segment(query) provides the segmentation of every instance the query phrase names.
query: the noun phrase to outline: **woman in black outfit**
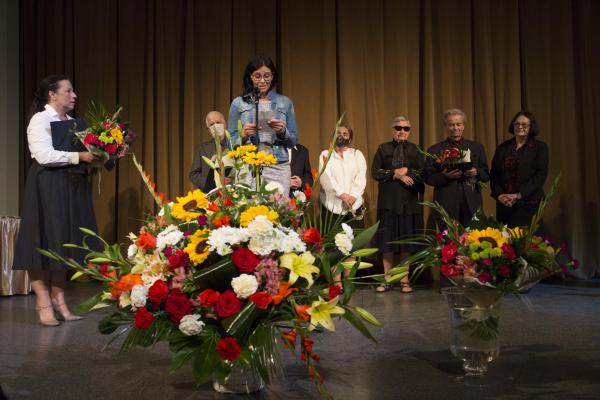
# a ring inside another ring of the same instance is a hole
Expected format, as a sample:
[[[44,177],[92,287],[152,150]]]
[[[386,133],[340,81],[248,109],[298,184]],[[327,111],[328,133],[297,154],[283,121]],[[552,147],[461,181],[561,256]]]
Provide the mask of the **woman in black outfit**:
[[[491,196],[496,199],[496,206],[497,220],[511,227],[528,226],[544,195],[543,187],[548,173],[549,157],[548,145],[534,138],[539,134],[538,124],[533,114],[527,111],[521,111],[514,116],[507,130],[515,136],[499,145],[493,157],[491,171]]]
[[[377,207],[377,218],[380,224],[379,229],[375,237],[377,245],[382,254],[384,272],[387,273],[393,266],[394,253],[401,254],[402,259],[415,250],[413,245],[401,245],[388,243],[399,239],[403,236],[417,233],[423,229],[422,207],[418,203],[420,194],[424,193],[424,185],[418,176],[420,172],[424,167],[424,157],[415,144],[408,141],[411,127],[410,120],[400,115],[392,121],[393,140],[382,144],[378,148],[373,161],[371,170],[373,178],[379,182],[379,189]],[[407,276],[401,280],[402,292],[407,293],[413,292]],[[392,286],[387,283],[376,288],[376,292],[385,292],[391,290]]]
[[[36,248],[50,249],[82,262],[81,252],[63,248],[63,243],[80,243],[84,236],[78,227],[96,230],[96,224],[87,169],[78,164],[83,163],[91,163],[100,160],[88,151],[74,152],[54,150],[51,132],[51,122],[72,119],[67,113],[74,109],[76,96],[69,78],[63,75],[52,75],[41,81],[32,105],[31,117],[27,130],[28,145],[33,161],[27,177],[20,229],[16,245],[13,270],[28,270],[32,284],[32,288],[36,295],[36,306],[42,326],[58,326],[54,311],[66,321],[82,319],[71,313],[65,302],[64,289],[66,281],[66,267],[59,263],[41,255]]]

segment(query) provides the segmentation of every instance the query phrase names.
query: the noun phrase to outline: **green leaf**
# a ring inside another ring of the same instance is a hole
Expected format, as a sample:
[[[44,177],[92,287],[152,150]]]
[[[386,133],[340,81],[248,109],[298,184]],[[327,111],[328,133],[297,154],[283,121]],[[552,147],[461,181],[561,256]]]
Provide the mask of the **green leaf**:
[[[229,258],[225,258],[220,260],[211,267],[195,272],[193,276],[193,281],[196,289],[202,290],[209,287],[216,290],[224,290],[230,287],[231,279],[239,274],[238,270],[233,264]]]
[[[72,281],[73,281],[80,277],[84,275],[84,273],[80,271],[78,271],[74,273],[70,279]]]
[[[329,261],[329,257],[327,253],[322,253],[318,258],[319,261],[320,259],[321,269],[323,274],[327,282],[330,284],[332,283],[331,266]]]
[[[89,312],[95,305],[101,302],[102,293],[98,293],[80,304],[75,308],[75,313],[77,314],[81,314]]]
[[[228,334],[239,340],[237,341],[243,342],[245,338],[249,335],[253,324],[258,317],[264,312],[249,300],[239,313],[234,316],[227,318],[223,320],[223,327]]]
[[[355,307],[355,309],[358,315],[365,320],[371,324],[377,326],[381,326],[381,323],[368,311],[360,307]]]
[[[214,347],[215,347],[216,342],[210,340],[202,345],[199,350],[195,351],[193,354],[193,361],[192,366],[194,379],[197,385],[201,385],[209,381],[215,368],[219,362],[218,355]]]
[[[367,257],[371,255],[376,253],[378,250],[378,248],[365,248],[363,249],[355,250],[351,255],[355,257]]]
[[[360,332],[366,337],[376,343],[377,343],[376,339],[372,335],[361,320],[354,315],[349,307],[344,307],[346,311],[342,316],[349,322]]]
[[[194,351],[194,350],[188,348],[176,353],[174,353],[171,364],[170,369],[171,373],[182,367],[185,363],[192,355]]]

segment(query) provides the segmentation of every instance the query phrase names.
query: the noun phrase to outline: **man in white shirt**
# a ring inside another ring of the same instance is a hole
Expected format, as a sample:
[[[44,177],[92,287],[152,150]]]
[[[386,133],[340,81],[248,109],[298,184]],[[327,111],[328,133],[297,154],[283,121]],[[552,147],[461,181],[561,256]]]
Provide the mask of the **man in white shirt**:
[[[353,132],[351,128],[342,125],[339,129],[333,153],[320,179],[321,186],[320,197],[322,206],[329,212],[336,216],[341,215],[345,216],[344,223],[352,218],[363,205],[363,196],[366,185],[366,177],[367,167],[365,158],[360,150],[349,147],[353,139]],[[329,150],[324,149],[319,158],[319,171],[322,167]]]

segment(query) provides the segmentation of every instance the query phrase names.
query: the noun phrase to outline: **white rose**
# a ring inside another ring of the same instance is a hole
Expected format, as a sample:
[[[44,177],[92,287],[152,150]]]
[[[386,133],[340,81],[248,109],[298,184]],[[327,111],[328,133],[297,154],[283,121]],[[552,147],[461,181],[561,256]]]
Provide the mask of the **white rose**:
[[[200,320],[201,316],[196,314],[188,314],[183,317],[180,321],[179,328],[182,333],[188,336],[196,335],[200,333],[205,325],[203,321]]]
[[[300,203],[306,202],[306,195],[301,191],[297,190],[293,192],[293,196],[294,196],[297,202],[302,202]]]
[[[284,188],[280,183],[275,181],[270,181],[265,187],[266,190],[270,192],[275,190],[280,193],[283,194],[284,194],[285,189]]]
[[[241,274],[241,275],[232,279],[231,284],[234,291],[238,297],[243,299],[247,298],[256,292],[258,288],[258,283],[256,277],[253,275],[245,274]]]
[[[134,308],[140,308],[146,305],[148,289],[145,285],[134,285],[131,291],[130,297],[131,303]]]

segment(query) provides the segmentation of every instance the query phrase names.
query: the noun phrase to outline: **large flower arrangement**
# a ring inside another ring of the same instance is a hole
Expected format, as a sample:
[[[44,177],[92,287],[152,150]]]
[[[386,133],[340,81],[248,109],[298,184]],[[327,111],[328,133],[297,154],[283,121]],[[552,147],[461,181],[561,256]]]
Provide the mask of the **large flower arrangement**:
[[[225,378],[237,364],[251,369],[268,382],[278,370],[276,338],[281,337],[285,346],[303,361],[320,390],[325,392],[315,365],[319,358],[314,349],[312,335],[323,330],[335,331],[335,318],[344,318],[367,337],[374,340],[364,322],[379,325],[378,321],[367,311],[349,303],[354,291],[357,269],[370,266],[361,260],[377,250],[364,248],[378,227],[373,226],[356,234],[347,225],[331,224],[320,225],[314,213],[319,208],[311,204],[310,188],[289,198],[286,190],[276,185],[257,182],[256,189],[235,183],[241,169],[252,171],[258,179],[260,167],[273,162],[272,156],[255,152],[254,146],[243,146],[227,151],[235,169],[230,185],[221,185],[209,194],[194,190],[170,203],[154,191],[155,187],[134,158],[136,164],[161,210],[157,215],[149,217],[138,233],[131,233],[126,257],[122,255],[118,244],[105,243],[102,251],[91,250],[85,242],[81,246],[67,245],[87,250],[86,265],[80,265],[53,252],[41,250],[43,254],[63,262],[77,270],[76,277],[84,273],[102,282],[104,290],[80,306],[81,312],[111,306],[114,311],[100,322],[100,331],[108,335],[124,325],[123,350],[136,345],[149,346],[161,340],[169,341],[174,369],[188,361],[192,363],[195,381],[200,385],[212,377]],[[220,146],[217,140],[217,164],[205,159],[219,178],[225,169]],[[343,291],[333,284],[333,277],[344,269],[351,269],[350,276],[343,279]],[[93,231],[85,230],[88,235],[98,237]]]

